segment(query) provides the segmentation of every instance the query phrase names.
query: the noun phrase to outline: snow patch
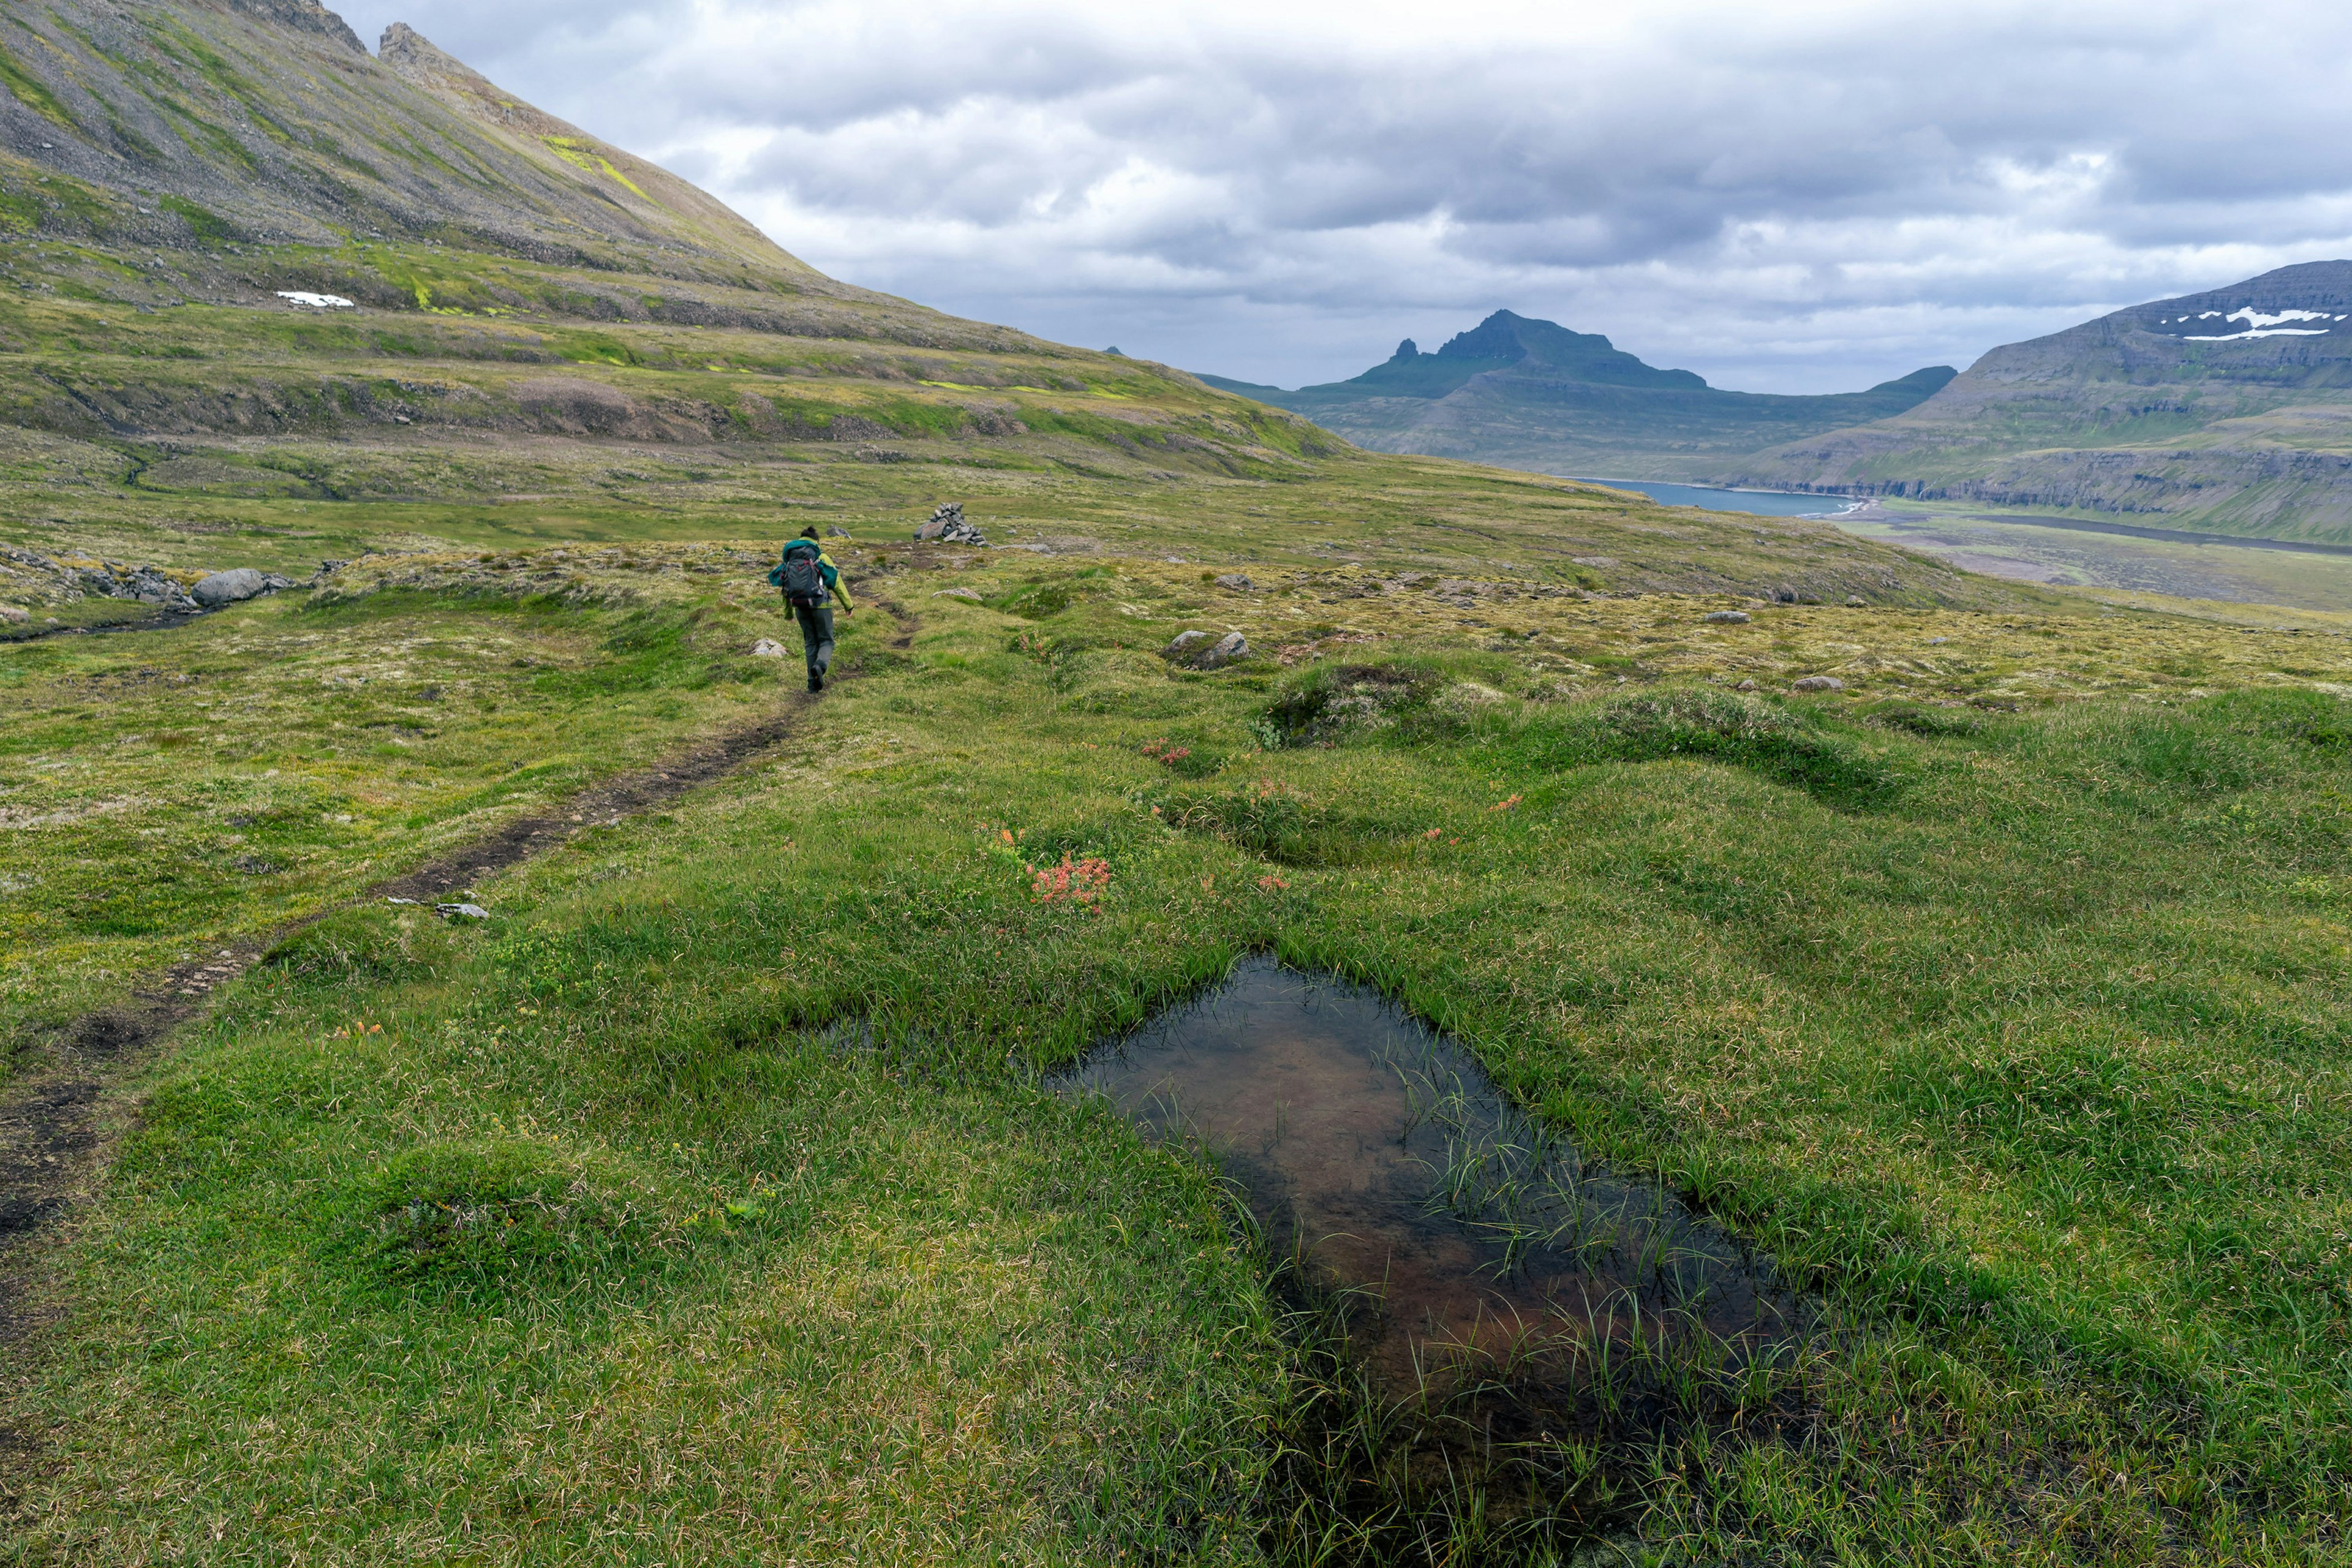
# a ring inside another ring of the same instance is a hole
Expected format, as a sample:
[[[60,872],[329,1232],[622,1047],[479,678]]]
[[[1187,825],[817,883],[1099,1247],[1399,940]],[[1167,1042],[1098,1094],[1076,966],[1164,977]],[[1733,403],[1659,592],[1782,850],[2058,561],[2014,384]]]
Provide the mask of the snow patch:
[[[2222,319],[2231,321],[2245,321],[2248,330],[2228,334],[2188,334],[2185,341],[2223,342],[2262,338],[2277,335],[2326,335],[2332,328],[2295,328],[2279,324],[2290,321],[2342,320],[2321,311],[2300,310],[2287,310],[2275,314],[2263,314],[2249,307],[2230,312]],[[2200,320],[2221,313],[2208,311],[2201,314]]]
[[[337,295],[295,290],[278,290],[277,296],[297,304],[317,309],[356,309],[355,301]]]

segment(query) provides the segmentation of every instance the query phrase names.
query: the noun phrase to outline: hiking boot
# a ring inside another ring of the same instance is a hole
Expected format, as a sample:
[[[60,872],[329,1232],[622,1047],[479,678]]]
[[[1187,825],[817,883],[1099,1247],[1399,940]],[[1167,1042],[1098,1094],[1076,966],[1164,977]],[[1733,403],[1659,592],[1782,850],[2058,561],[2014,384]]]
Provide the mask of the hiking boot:
[[[808,678],[808,690],[813,693],[821,692],[824,687],[824,678],[820,674],[812,672]]]

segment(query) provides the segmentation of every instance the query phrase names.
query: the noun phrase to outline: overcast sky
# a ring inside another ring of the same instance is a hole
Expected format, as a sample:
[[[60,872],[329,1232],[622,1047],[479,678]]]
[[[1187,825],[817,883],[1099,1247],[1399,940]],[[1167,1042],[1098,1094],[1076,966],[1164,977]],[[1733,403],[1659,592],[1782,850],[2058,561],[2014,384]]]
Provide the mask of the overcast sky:
[[[1609,335],[1619,347],[1741,391],[1846,391],[2146,300],[2218,285],[2291,262],[2352,256],[2352,6],[2287,0],[1891,0],[1883,4],[1623,0],[1612,5],[1175,1],[1139,7],[1032,0],[350,0],[336,6],[371,44],[392,20],[408,24],[518,94],[713,189],[795,253],[835,276],[1056,339],[1283,386],[1353,375],[1412,335],[1426,351],[1499,306]]]

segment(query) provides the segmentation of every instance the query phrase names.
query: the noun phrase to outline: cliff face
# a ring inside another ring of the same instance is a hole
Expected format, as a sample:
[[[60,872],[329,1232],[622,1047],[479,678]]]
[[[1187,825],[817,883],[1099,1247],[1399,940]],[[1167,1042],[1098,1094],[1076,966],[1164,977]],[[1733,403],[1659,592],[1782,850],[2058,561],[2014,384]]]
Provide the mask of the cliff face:
[[[1787,443],[1717,472],[1724,481],[1858,494],[1889,494],[2131,514],[2154,524],[2270,537],[2352,542],[2352,261],[2326,261],[2283,268],[2228,288],[2135,306],[2042,338],[1993,349],[1934,397],[1891,419]]]
[[[1375,449],[1468,458],[1555,473],[1633,479],[1692,479],[1773,443],[1902,412],[1932,395],[1953,373],[1937,366],[1857,394],[1809,396],[1750,395],[1714,389],[1693,372],[1652,367],[1606,339],[1503,310],[1425,355],[1407,341],[1391,360],[1349,381],[1288,391],[1210,378],[1211,383],[1297,412]]]

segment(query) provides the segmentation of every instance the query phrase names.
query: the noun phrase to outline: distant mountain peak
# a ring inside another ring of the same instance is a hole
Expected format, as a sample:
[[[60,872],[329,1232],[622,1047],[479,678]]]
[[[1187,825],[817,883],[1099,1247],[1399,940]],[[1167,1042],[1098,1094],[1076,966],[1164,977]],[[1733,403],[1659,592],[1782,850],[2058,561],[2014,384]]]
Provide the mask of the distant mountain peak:
[[[1605,335],[1578,332],[1549,321],[1525,317],[1506,309],[1495,310],[1472,330],[1456,334],[1428,357],[1406,353],[1404,344],[1391,363],[1417,357],[1451,361],[1476,361],[1487,367],[1539,367],[1555,373],[1563,380],[1607,384],[1706,389],[1707,384],[1693,372],[1654,368],[1630,353],[1617,350]]]
[[[379,45],[379,58],[388,69],[480,121],[536,137],[587,138],[583,131],[520,100],[437,47],[405,23],[395,22],[385,30]]]
[[[284,26],[325,37],[348,47],[352,52],[365,58],[367,51],[362,41],[340,16],[325,7],[319,0],[229,0],[229,8]]]

